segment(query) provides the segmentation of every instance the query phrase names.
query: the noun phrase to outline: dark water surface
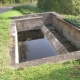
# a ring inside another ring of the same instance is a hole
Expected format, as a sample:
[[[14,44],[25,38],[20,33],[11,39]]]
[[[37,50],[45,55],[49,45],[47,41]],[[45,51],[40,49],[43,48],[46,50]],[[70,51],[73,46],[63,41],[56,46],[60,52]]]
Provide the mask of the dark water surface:
[[[33,30],[35,31],[30,31],[18,32],[18,38],[19,44],[18,42],[19,46],[19,52],[20,56],[19,54],[20,58],[20,60],[19,58],[20,62],[32,60],[43,58],[57,55],[58,54],[53,47],[49,41],[44,35],[41,31],[42,30]]]

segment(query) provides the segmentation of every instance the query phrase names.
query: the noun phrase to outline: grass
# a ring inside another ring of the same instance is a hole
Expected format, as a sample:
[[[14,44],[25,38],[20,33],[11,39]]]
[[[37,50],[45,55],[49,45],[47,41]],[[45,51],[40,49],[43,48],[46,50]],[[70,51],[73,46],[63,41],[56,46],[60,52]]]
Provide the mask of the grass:
[[[22,13],[16,10],[12,10],[7,12],[6,12],[0,15],[0,19],[8,19],[8,18],[13,16],[17,16],[24,15]]]
[[[80,80],[80,61],[69,61],[65,63],[62,63],[53,64],[45,65],[47,64],[43,65],[34,67],[26,68],[21,68],[15,69],[7,67],[3,68],[1,69],[3,69],[1,73],[0,74],[0,80]]]
[[[26,6],[22,6],[19,8],[23,9],[23,13],[22,11],[17,9],[16,7],[9,11],[2,14],[0,14],[0,80],[80,80],[80,60],[74,61],[69,61],[64,63],[48,64],[43,65],[34,67],[26,68],[21,68],[15,69],[9,66],[9,64],[8,64],[11,59],[10,60],[9,51],[10,47],[12,42],[10,37],[9,34],[9,29],[10,21],[9,17],[23,15],[24,13],[24,11],[26,11],[26,15],[27,14],[30,14],[27,11],[28,9],[28,11],[32,14],[33,13],[43,12],[37,8],[36,7],[35,5],[28,5]],[[27,10],[26,10],[24,9],[27,9]]]
[[[9,53],[8,50],[9,52],[8,47],[10,43],[9,30],[8,28],[10,21],[6,19],[7,20],[3,19],[4,20],[0,19],[0,64],[1,64],[5,63],[4,59],[4,57],[6,61],[7,58],[5,58],[8,54]]]

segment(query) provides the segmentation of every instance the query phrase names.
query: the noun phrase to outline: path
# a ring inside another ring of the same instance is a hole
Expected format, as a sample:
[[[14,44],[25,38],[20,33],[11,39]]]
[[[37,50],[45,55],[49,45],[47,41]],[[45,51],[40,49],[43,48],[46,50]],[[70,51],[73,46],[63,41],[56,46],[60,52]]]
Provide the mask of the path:
[[[8,11],[12,9],[12,7],[0,7],[0,14],[4,12]]]

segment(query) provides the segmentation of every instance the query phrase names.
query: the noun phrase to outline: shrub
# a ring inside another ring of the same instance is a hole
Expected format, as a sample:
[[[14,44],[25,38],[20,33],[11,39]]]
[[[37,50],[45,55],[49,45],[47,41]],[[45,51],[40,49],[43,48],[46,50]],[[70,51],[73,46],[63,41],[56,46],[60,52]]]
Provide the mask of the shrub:
[[[13,7],[13,10],[16,10],[22,13],[23,14],[31,14],[32,13],[29,9],[28,11],[28,7],[25,5],[21,5],[23,6],[19,6]]]
[[[59,13],[71,14],[75,14],[76,15],[80,13],[80,0],[38,0],[37,6],[39,6],[37,7],[43,9],[41,10],[50,11],[55,11]]]
[[[30,14],[35,13],[44,12],[38,8],[37,8],[36,4],[27,4],[29,5],[25,5],[17,6],[13,7],[13,10],[16,10],[22,13],[23,14]]]
[[[76,16],[68,15],[64,15],[64,20],[70,23],[78,28],[80,28],[80,16]]]

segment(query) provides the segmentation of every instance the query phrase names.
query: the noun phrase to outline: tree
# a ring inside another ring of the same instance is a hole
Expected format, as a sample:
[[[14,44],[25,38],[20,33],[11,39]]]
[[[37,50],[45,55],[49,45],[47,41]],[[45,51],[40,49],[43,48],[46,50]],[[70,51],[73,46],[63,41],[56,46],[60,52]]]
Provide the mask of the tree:
[[[37,7],[38,5],[38,9],[39,8],[46,11],[55,11],[60,13],[73,14],[80,14],[80,0],[38,0]]]
[[[20,0],[15,0],[15,3],[20,3]]]

